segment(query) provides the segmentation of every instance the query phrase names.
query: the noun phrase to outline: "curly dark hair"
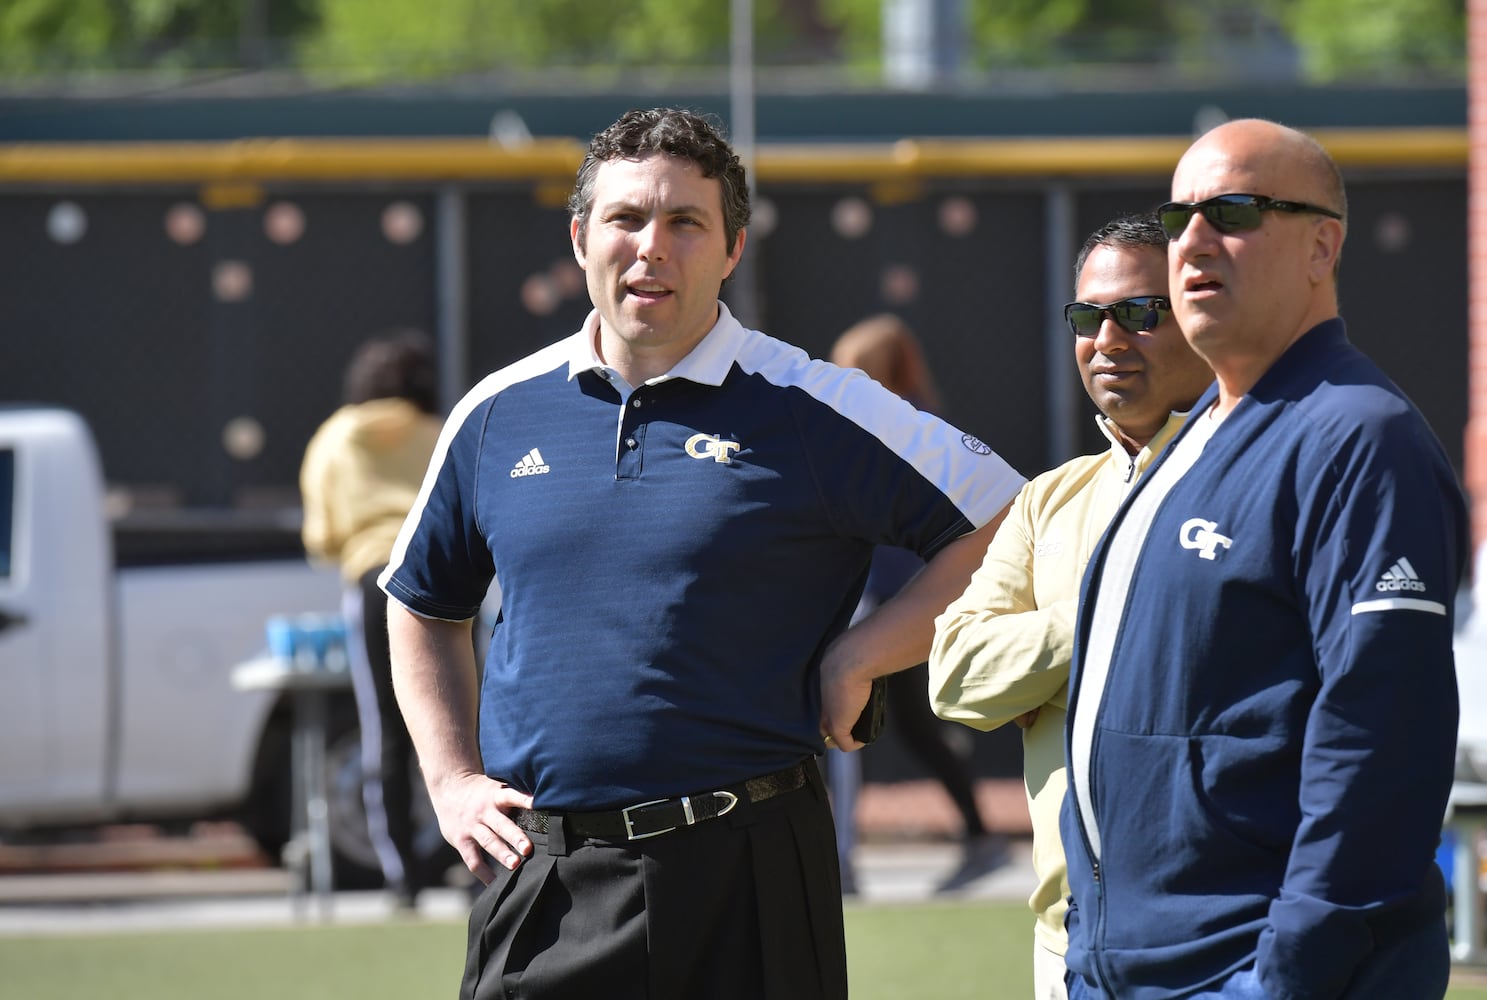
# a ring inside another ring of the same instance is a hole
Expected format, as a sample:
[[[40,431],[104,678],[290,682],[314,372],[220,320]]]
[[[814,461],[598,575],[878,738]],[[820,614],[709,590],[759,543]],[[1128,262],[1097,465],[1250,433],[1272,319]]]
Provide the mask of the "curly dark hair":
[[[751,214],[749,193],[744,168],[723,135],[721,125],[708,117],[679,108],[632,109],[593,138],[578,172],[568,206],[573,218],[577,220],[579,246],[586,243],[587,226],[593,203],[596,174],[600,166],[609,160],[636,158],[646,153],[658,151],[696,163],[705,178],[717,178],[721,184],[725,243],[730,254],[735,248],[739,232],[749,224]]]
[[[1165,257],[1169,240],[1155,213],[1143,212],[1118,216],[1097,229],[1087,237],[1077,254],[1074,266],[1074,277],[1076,286],[1089,255],[1098,246],[1131,249],[1142,247],[1157,248]]]

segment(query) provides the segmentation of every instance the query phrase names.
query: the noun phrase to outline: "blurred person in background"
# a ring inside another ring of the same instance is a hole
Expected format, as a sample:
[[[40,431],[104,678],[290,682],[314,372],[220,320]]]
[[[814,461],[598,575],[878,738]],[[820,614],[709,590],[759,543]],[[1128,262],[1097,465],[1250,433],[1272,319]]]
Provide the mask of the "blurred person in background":
[[[949,742],[943,723],[933,714],[926,696],[927,667],[923,662],[887,678],[887,724],[907,749],[944,787],[961,818],[962,855],[959,864],[936,887],[942,893],[959,889],[1004,863],[1007,851],[1006,837],[988,831],[976,802],[973,774],[968,759]],[[830,351],[829,360],[842,367],[860,370],[920,410],[939,415],[944,407],[919,339],[901,318],[892,314],[880,314],[863,319],[842,333]],[[838,850],[845,893],[856,892],[855,870],[852,861],[856,841],[855,806],[861,782],[861,756],[829,749],[827,763],[836,820]],[[854,617],[861,618],[898,592],[923,566],[923,560],[910,550],[889,546],[875,547],[864,593]]]
[[[937,714],[986,732],[1013,721],[1022,727],[1026,792],[1033,829],[1033,864],[1039,881],[1028,902],[1035,915],[1033,961],[1036,1000],[1066,1000],[1064,960],[1067,942],[1063,924],[1068,886],[1058,816],[1067,786],[1064,753],[1064,731],[1079,586],[1092,549],[1120,502],[1185,422],[1188,411],[1212,381],[1212,372],[1186,343],[1172,313],[1168,292],[1166,236],[1154,214],[1121,216],[1100,227],[1084,241],[1074,264],[1075,299],[1064,311],[1084,389],[1099,411],[1095,423],[1110,444],[1104,452],[1078,457],[1033,479],[1021,492],[966,590],[938,619],[929,665],[930,694]]]
[[[1091,556],[1080,603],[1068,703],[1068,781],[1062,828],[1073,900],[1066,917],[1070,998],[1441,998],[1450,980],[1444,886],[1434,855],[1453,778],[1458,709],[1452,642],[1455,598],[1468,538],[1463,497],[1447,455],[1419,411],[1373,362],[1350,344],[1339,310],[1337,277],[1346,231],[1346,195],[1338,166],[1314,138],[1271,122],[1250,119],[1226,122],[1196,140],[1180,158],[1160,220],[1168,237],[1169,295],[1184,336],[1217,376],[1180,433],[1138,483]]]
[[[407,331],[369,339],[356,350],[344,375],[343,405],[320,426],[307,446],[299,476],[304,512],[302,538],[311,558],[338,564],[344,584],[343,611],[347,632],[348,657],[360,724],[363,790],[369,832],[386,884],[399,907],[412,908],[424,883],[441,875],[420,862],[415,843],[413,747],[393,692],[386,617],[386,599],[375,581],[388,562],[398,530],[412,507],[443,422],[437,408],[437,377],[431,342],[421,332]],[[458,859],[448,850],[446,865]]]
[[[935,615],[960,591],[1023,479],[985,445],[897,398],[872,381],[739,324],[717,296],[743,254],[750,211],[744,167],[712,122],[687,110],[631,110],[591,140],[570,201],[570,239],[595,309],[575,334],[484,378],[455,408],[381,584],[388,593],[395,680],[444,833],[487,887],[472,909],[462,997],[791,1000],[846,997],[847,973],[839,876],[828,796],[814,759],[828,739],[848,749],[875,678],[925,658]],[[906,589],[849,630],[874,544],[911,546],[929,562]],[[497,576],[503,601],[481,680],[470,651],[470,622]]]

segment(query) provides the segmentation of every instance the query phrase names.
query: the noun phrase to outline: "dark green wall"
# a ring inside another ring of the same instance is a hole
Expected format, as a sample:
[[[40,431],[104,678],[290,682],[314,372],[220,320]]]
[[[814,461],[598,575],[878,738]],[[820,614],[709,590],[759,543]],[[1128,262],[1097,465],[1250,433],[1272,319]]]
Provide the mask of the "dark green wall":
[[[1145,91],[908,94],[867,92],[841,95],[788,95],[761,93],[756,102],[756,127],[760,142],[864,141],[917,136],[1184,135],[1192,132],[1196,117],[1214,108],[1232,117],[1264,116],[1303,128],[1415,126],[1465,127],[1466,87],[1372,88],[1277,88]],[[729,117],[729,99],[725,92],[631,92],[574,95],[452,94],[425,90],[316,94],[253,98],[202,97],[185,90],[143,97],[81,98],[0,98],[0,141],[50,141],[206,140],[267,136],[463,136],[488,134],[493,116],[502,111],[516,112],[534,135],[587,138],[631,106],[680,105]]]

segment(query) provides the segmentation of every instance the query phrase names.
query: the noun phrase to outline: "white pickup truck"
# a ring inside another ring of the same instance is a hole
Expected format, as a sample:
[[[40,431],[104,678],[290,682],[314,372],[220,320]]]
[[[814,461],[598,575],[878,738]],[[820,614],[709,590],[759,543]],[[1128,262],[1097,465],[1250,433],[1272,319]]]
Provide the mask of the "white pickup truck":
[[[192,520],[172,517],[180,560],[161,556],[157,538],[150,565],[128,565],[131,544],[106,517],[104,481],[92,435],[80,416],[61,409],[0,407],[0,839],[37,839],[64,829],[125,821],[170,824],[209,818],[237,818],[274,859],[290,830],[290,706],[272,692],[236,690],[229,679],[235,666],[265,649],[265,621],[273,615],[337,611],[341,588],[334,572],[312,568],[297,547],[296,524],[250,532],[204,513]],[[348,693],[331,706],[331,831],[342,885],[373,864],[359,793],[354,706]]]

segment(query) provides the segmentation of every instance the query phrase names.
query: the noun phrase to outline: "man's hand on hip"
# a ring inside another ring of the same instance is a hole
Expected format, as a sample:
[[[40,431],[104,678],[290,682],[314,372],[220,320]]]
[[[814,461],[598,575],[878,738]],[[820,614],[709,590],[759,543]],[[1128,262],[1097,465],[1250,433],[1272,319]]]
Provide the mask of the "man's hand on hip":
[[[486,860],[493,859],[507,869],[514,870],[523,858],[532,855],[532,842],[506,813],[513,808],[533,808],[533,798],[481,773],[467,773],[452,776],[438,786],[430,785],[430,793],[443,836],[457,850],[468,869],[485,884],[490,884],[496,876]]]

